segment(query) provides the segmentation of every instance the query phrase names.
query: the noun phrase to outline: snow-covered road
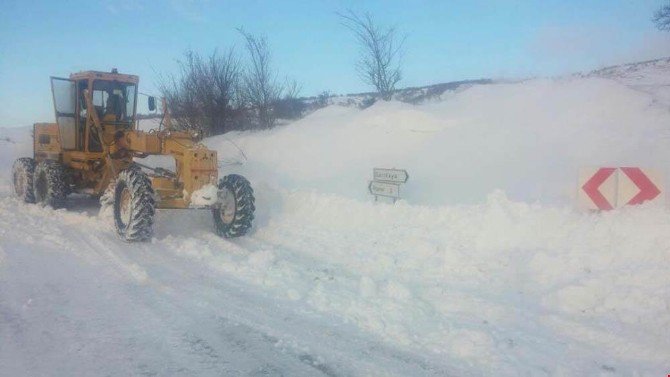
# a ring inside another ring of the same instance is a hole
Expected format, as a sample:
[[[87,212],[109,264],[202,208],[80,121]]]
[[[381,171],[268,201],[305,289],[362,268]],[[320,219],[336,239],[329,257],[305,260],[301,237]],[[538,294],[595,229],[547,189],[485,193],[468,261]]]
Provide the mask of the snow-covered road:
[[[244,260],[270,246],[254,239],[237,242],[224,241],[209,233],[210,226],[200,230],[187,222],[209,217],[189,214],[184,218],[178,212],[160,216],[162,231],[182,229],[181,233],[150,244],[127,244],[118,240],[107,223],[88,214],[96,211],[95,204],[80,197],[68,210],[55,211],[22,204],[4,195],[0,200],[0,359],[3,375],[14,376],[168,375],[185,376],[284,375],[288,376],[405,375],[450,375],[444,359],[402,350],[358,329],[337,316],[316,312],[298,301],[270,296],[268,292],[234,278],[198,259],[184,258],[175,253],[183,242],[196,242],[194,238],[182,238],[193,230],[211,250]]]

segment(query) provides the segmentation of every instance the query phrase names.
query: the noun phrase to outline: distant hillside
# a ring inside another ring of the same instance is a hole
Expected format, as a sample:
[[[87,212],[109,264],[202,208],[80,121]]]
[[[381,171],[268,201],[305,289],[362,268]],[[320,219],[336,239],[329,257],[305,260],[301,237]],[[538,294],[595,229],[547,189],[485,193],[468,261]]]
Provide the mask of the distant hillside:
[[[578,74],[582,76],[598,76],[612,78],[630,79],[632,78],[640,80],[643,79],[647,81],[651,80],[657,83],[659,78],[667,84],[670,84],[670,57],[667,57],[646,61],[610,66],[594,70],[586,74]]]
[[[478,79],[474,80],[465,80],[435,84],[417,87],[409,87],[396,90],[392,99],[403,102],[415,104],[420,103],[428,99],[435,98],[447,91],[455,91],[476,85],[480,85],[493,83],[492,79]],[[336,104],[346,106],[353,106],[366,107],[372,104],[377,97],[376,92],[364,92],[342,95],[326,95],[324,99],[324,94],[317,96],[300,98],[311,108],[316,104],[323,106],[332,104]]]
[[[653,60],[612,66],[601,68],[588,72],[576,73],[567,77],[598,77],[612,79],[636,90],[651,94],[656,101],[670,106],[670,57]],[[428,100],[437,98],[448,91],[454,92],[466,89],[475,85],[486,85],[504,81],[483,78],[477,79],[456,81],[415,87],[409,87],[396,90],[392,99],[402,102],[413,104],[418,104]],[[325,92],[319,95],[299,98],[305,110],[303,116],[321,108],[331,105],[365,108],[371,106],[377,98],[376,92],[353,93],[342,95]],[[160,118],[161,114],[138,114],[139,119]]]
[[[640,62],[607,67],[591,71],[592,72],[576,74],[575,76],[582,77],[597,77],[610,79],[618,82],[638,91],[651,95],[654,101],[664,105],[670,107],[670,57]]]

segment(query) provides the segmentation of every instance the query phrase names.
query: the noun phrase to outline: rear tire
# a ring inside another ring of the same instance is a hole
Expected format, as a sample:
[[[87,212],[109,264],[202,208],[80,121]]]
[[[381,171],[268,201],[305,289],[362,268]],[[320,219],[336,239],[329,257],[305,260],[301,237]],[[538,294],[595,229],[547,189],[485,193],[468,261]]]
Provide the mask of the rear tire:
[[[153,234],[153,227],[155,211],[155,203],[154,194],[149,177],[138,167],[132,165],[121,172],[120,172],[116,180],[116,184],[114,188],[114,198],[113,202],[115,226],[118,234],[123,240],[131,242],[149,240]]]
[[[245,235],[251,228],[255,210],[253,190],[248,180],[241,175],[231,174],[220,180],[218,187],[218,202],[216,207],[212,209],[214,221],[217,233],[224,238],[231,238]]]
[[[33,184],[35,165],[34,159],[30,158],[19,158],[14,163],[12,169],[12,182],[14,194],[22,201],[28,203],[34,203],[35,199],[33,189]]]
[[[49,206],[53,208],[59,208],[63,207],[67,194],[68,189],[67,184],[67,178],[64,169],[60,163],[56,161],[46,160],[38,163],[35,168],[33,178],[33,189],[35,202],[44,206]]]

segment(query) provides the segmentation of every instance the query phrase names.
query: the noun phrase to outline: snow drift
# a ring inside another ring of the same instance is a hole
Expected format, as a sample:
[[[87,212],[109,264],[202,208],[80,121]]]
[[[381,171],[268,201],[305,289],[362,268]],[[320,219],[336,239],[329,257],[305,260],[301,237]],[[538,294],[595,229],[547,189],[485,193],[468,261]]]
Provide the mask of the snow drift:
[[[670,177],[670,102],[662,102],[663,85],[658,85],[658,96],[637,90],[611,79],[588,78],[541,79],[511,84],[478,85],[455,93],[448,92],[441,100],[414,106],[397,102],[380,102],[365,110],[333,106],[316,112],[288,126],[261,133],[234,133],[209,139],[207,145],[219,150],[222,158],[239,158],[237,149],[227,141],[232,139],[250,159],[240,170],[255,181],[292,189],[312,189],[364,200],[368,197],[365,184],[371,177],[373,167],[394,167],[407,169],[411,178],[405,187],[404,196],[409,203],[431,205],[479,203],[495,189],[503,190],[513,200],[565,205],[571,204],[577,189],[576,182],[579,168],[591,166],[642,166],[660,169]]]
[[[81,321],[91,327],[62,327],[45,342],[86,344],[98,327],[119,329],[97,340],[100,346],[79,357],[98,361],[121,373],[200,374],[233,373],[215,362],[203,366],[194,356],[241,352],[224,341],[226,336],[250,340],[227,327],[223,336],[214,316],[259,332],[274,346],[257,341],[246,352],[263,357],[233,364],[235,375],[249,372],[261,362],[265,374],[323,375],[667,375],[670,350],[670,211],[646,205],[603,213],[580,213],[572,208],[578,169],[583,166],[619,165],[655,167],[669,175],[670,59],[639,66],[599,71],[586,76],[473,86],[420,105],[380,102],[365,110],[336,106],[327,107],[291,124],[267,131],[231,133],[206,140],[223,161],[221,174],[240,173],[250,178],[257,195],[257,220],[251,235],[231,242],[213,235],[208,212],[160,212],[154,241],[131,246],[115,239],[113,229],[92,208],[73,205],[69,212],[44,209],[18,203],[0,187],[0,281],[10,288],[0,288],[0,335],[10,340],[0,347],[0,364],[7,363],[18,373],[45,349],[37,344],[38,330],[8,331],[36,321]],[[26,309],[27,299],[47,301],[55,281],[32,273],[30,290],[15,283],[30,266],[25,259],[40,255],[75,258],[86,280],[92,271],[108,266],[126,280],[103,279],[101,284],[139,312],[135,320],[114,304],[99,301],[94,311],[66,310],[93,293],[72,289],[73,303],[58,302],[56,314],[44,303],[39,314]],[[399,204],[374,203],[365,189],[374,167],[407,168],[410,178]],[[0,162],[5,170],[16,155],[31,151],[26,129],[1,130],[16,143],[1,152]],[[183,333],[201,336],[208,347],[170,340],[179,357],[166,364],[159,337]],[[119,347],[145,318],[156,332],[142,331],[132,341],[149,345],[144,354],[128,355]],[[38,375],[51,365],[42,363],[30,370]],[[101,313],[109,307],[124,323]],[[166,316],[171,320],[162,326],[152,316]],[[114,358],[114,351],[126,356],[124,364]],[[167,301],[180,307],[173,315]],[[70,371],[75,367],[51,357]],[[250,297],[252,304],[230,296]]]

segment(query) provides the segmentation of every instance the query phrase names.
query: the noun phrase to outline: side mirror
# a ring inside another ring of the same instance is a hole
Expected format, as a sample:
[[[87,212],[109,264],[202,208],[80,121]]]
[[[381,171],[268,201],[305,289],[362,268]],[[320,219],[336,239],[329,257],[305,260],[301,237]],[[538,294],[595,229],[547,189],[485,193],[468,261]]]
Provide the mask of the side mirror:
[[[155,97],[151,96],[149,96],[148,99],[148,107],[150,111],[152,111],[156,110],[156,104]]]

